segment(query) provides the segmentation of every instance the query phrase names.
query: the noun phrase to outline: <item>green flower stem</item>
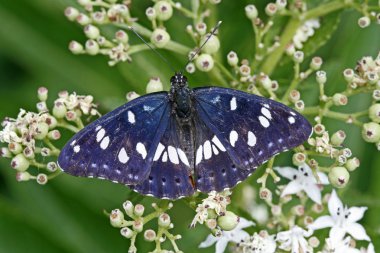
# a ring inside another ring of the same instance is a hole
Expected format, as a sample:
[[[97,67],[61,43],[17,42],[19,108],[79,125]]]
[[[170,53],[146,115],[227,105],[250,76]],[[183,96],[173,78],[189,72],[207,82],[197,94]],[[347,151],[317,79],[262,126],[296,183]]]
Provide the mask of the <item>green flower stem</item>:
[[[50,180],[62,174],[62,171],[60,170],[58,170],[53,173],[49,175],[48,176],[48,180]]]
[[[292,90],[296,89],[298,85],[300,82],[300,65],[299,63],[295,63],[294,68],[294,76],[292,81],[288,88],[284,94],[281,100],[281,102],[285,104],[289,104],[288,99],[289,95]]]
[[[79,129],[83,129],[84,127],[84,125],[81,119],[82,118],[77,118],[75,121],[76,124]]]
[[[58,123],[57,126],[63,128],[64,128],[73,132],[76,133],[80,131],[80,129],[63,121],[62,121]]]
[[[30,162],[30,166],[31,165],[38,168],[39,169],[46,169],[47,167],[47,165],[42,163],[40,163],[35,160],[31,160]]]
[[[43,140],[46,145],[50,148],[52,152],[57,153],[61,152],[60,151],[59,149],[54,146],[48,138],[44,138],[44,140]]]
[[[364,124],[363,123],[357,120],[352,114],[348,114],[344,113],[336,112],[328,110],[328,111],[325,112],[324,115],[326,117],[339,120],[348,123],[351,121],[352,121],[352,125],[353,124],[360,127]]]
[[[191,7],[194,18],[194,25],[195,25],[200,22],[202,21],[200,17],[200,1],[198,0],[191,0]]]
[[[220,69],[214,68],[209,72],[209,75],[213,81],[214,82],[220,86],[225,87],[229,87],[228,83],[225,78],[221,75]]]
[[[170,241],[175,252],[179,252],[180,251],[175,241],[176,240],[176,236],[175,236],[165,229],[164,231],[163,229],[163,234],[167,235],[166,236]]]
[[[187,9],[182,6],[178,8],[173,1],[170,1],[170,3],[173,7],[174,8],[183,13],[186,17],[194,19],[196,18],[196,15],[191,11]]]
[[[133,54],[141,52],[141,51],[150,50],[150,49],[147,45],[143,44],[136,44],[138,45],[133,45],[128,48],[128,53],[129,55],[133,55]],[[147,43],[151,46],[154,47],[151,43]]]
[[[303,111],[302,110],[302,114],[307,115],[314,115],[318,114],[320,110],[321,110],[319,106],[313,106],[311,107],[305,107]]]
[[[340,0],[336,0],[334,1],[328,2],[315,8],[308,11],[304,14],[302,16],[303,20],[308,20],[310,19],[319,17],[324,16],[332,12],[336,11],[345,7],[349,5],[350,4],[345,3],[345,1]]]
[[[220,70],[223,75],[227,77],[230,81],[234,81],[238,82],[238,81],[231,73],[231,72],[226,69],[225,66],[218,61],[215,61],[216,67]]]

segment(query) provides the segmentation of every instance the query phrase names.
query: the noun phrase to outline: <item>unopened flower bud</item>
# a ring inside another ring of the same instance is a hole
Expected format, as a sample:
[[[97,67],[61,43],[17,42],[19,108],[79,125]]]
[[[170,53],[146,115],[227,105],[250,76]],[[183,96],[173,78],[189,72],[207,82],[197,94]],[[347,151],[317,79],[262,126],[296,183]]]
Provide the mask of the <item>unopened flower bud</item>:
[[[50,156],[51,152],[52,151],[48,148],[45,147],[41,149],[41,155],[44,157]]]
[[[79,24],[83,26],[87,25],[91,23],[91,18],[86,15],[82,13],[81,13],[77,16],[76,20]]]
[[[211,55],[207,54],[202,54],[198,56],[195,62],[196,67],[201,71],[204,72],[208,72],[212,69],[214,65],[214,61]]]
[[[313,204],[312,209],[315,213],[319,213],[318,214],[323,212],[324,208],[323,205],[319,204],[315,204],[317,203]]]
[[[304,53],[301,51],[296,51],[293,55],[293,60],[297,63],[302,63],[304,59]]]
[[[50,130],[55,128],[56,127],[58,122],[57,122],[56,118],[50,115],[48,115],[45,120],[45,123],[48,124]]]
[[[360,160],[358,158],[354,157],[354,158],[348,160],[345,165],[346,167],[349,171],[353,171],[357,169],[360,165]]]
[[[300,100],[296,102],[295,105],[296,110],[301,111],[303,111],[305,107],[305,105],[303,100]]]
[[[295,166],[300,166],[304,164],[306,160],[307,157],[306,154],[299,152],[297,153],[295,153],[292,158],[292,161]]]
[[[36,178],[36,182],[41,185],[45,185],[48,181],[48,178],[46,174],[41,173],[39,174],[38,174]]]
[[[313,236],[309,238],[308,241],[311,247],[316,248],[320,245],[320,242],[318,238],[314,236]]]
[[[40,140],[44,139],[47,135],[49,130],[49,126],[45,122],[41,122],[37,124],[36,133],[35,138],[39,140]]]
[[[272,198],[272,192],[267,188],[261,188],[259,194],[260,198],[264,200],[271,200]]]
[[[11,163],[11,167],[17,170],[18,171],[25,171],[29,168],[30,164],[30,163],[27,158],[26,158],[24,154],[18,154],[12,159]]]
[[[206,220],[206,226],[210,229],[212,230],[215,229],[218,224],[217,225],[217,220],[215,219],[210,219]]]
[[[129,36],[128,35],[125,31],[121,30],[118,30],[115,34],[115,36],[116,40],[122,43],[127,44],[129,40]]]
[[[170,40],[170,36],[164,29],[158,28],[154,30],[151,36],[151,42],[158,48],[162,48],[166,46]]]
[[[368,123],[363,124],[362,131],[362,135],[363,139],[367,142],[374,143],[378,142],[380,139],[380,126],[378,123],[370,122]]]
[[[75,21],[80,13],[76,8],[71,7],[67,7],[64,12],[65,16],[71,21]]]
[[[123,207],[125,211],[128,216],[132,217],[134,213],[134,206],[131,201],[126,201],[123,203]]]
[[[251,72],[251,68],[247,65],[241,65],[239,69],[239,74],[240,72],[241,76],[249,76]]]
[[[110,215],[110,222],[113,227],[120,227],[124,222],[124,214],[118,209],[113,209]]]
[[[257,18],[258,14],[258,11],[256,7],[254,7],[256,6],[252,4],[245,6],[245,11],[247,18],[252,20]]]
[[[369,116],[372,121],[378,123],[380,123],[380,104],[378,103],[374,104],[369,108]]]
[[[276,0],[276,5],[278,9],[278,10],[282,10],[286,7],[287,3],[287,0]]]
[[[156,238],[156,232],[154,230],[150,229],[149,229],[145,231],[144,234],[144,239],[147,241],[151,242],[155,240]]]
[[[201,22],[199,24],[198,22],[195,26],[195,30],[201,35],[205,35],[207,30],[207,25],[205,23]]]
[[[148,19],[152,21],[152,20],[156,19],[157,15],[156,10],[154,8],[150,7],[147,8],[145,13]]]
[[[41,101],[43,102],[38,102],[36,105],[36,109],[37,107],[38,112],[47,112],[48,110],[47,105],[45,101]]]
[[[23,151],[22,146],[21,144],[14,142],[12,142],[8,144],[8,148],[10,152],[11,151],[14,155],[15,153],[16,155],[22,152]]]
[[[282,210],[281,206],[277,205],[273,205],[271,208],[271,211],[274,216],[277,216],[281,215],[282,211]]]
[[[297,216],[303,216],[305,212],[305,207],[302,205],[297,205],[292,208],[292,212]]]
[[[323,63],[323,61],[321,57],[313,57],[310,64],[310,68],[313,70],[319,70],[321,67]]]
[[[258,78],[258,80],[262,85],[265,89],[269,90],[271,88],[272,82],[268,75],[262,74],[260,74]]]
[[[53,130],[49,132],[48,131],[47,137],[52,140],[56,140],[60,139],[61,135],[60,131],[58,130]]]
[[[338,188],[342,188],[346,186],[349,180],[350,176],[346,168],[342,167],[333,167],[329,173],[328,175],[330,183],[334,186]]]
[[[211,35],[211,37],[209,38],[210,35],[206,35],[206,36],[203,37],[200,42],[200,45],[204,45],[203,44],[208,38],[208,42],[203,46],[202,51],[203,52],[207,54],[211,54],[215,53],[219,50],[220,46],[220,43],[218,37],[214,35]]]
[[[136,98],[140,97],[140,95],[133,91],[129,92],[126,94],[126,97],[127,101],[131,101]]]
[[[83,46],[80,43],[76,41],[71,41],[69,45],[69,50],[74,54],[79,54],[84,52]]]
[[[91,40],[91,39],[86,41],[85,46],[86,52],[90,55],[95,55],[99,53],[99,45],[95,40]]]
[[[92,25],[86,25],[84,28],[84,32],[87,37],[87,38],[92,39],[97,39],[95,38],[99,37],[100,33],[99,29],[96,26]]]
[[[289,97],[289,101],[293,102],[294,103],[299,100],[300,100],[301,95],[299,91],[297,90],[292,90],[291,92],[290,90]]]
[[[230,51],[227,56],[227,60],[229,65],[232,66],[237,66],[239,60],[237,55],[234,51]]]
[[[133,230],[139,233],[143,231],[143,224],[142,220],[138,219],[139,220],[135,220],[132,225]]]
[[[97,12],[93,12],[91,16],[95,24],[103,24],[107,21],[107,17],[105,12],[99,11],[95,11]]]
[[[272,16],[275,15],[278,9],[277,10],[277,5],[273,3],[270,3],[266,6],[265,11],[268,16]]]
[[[354,78],[354,73],[353,69],[346,69],[343,71],[343,75],[345,79],[347,82],[351,82]]]
[[[129,239],[132,238],[132,237],[134,233],[131,229],[127,227],[122,227],[124,228],[121,228],[120,232],[122,236]]]
[[[325,126],[319,123],[315,125],[314,128],[314,132],[318,135],[322,135],[325,131]]]
[[[165,21],[171,18],[173,14],[173,10],[172,7],[169,2],[165,1],[158,1],[154,6],[154,8],[157,14],[157,19],[160,20]]]
[[[39,87],[38,90],[38,99],[41,101],[46,101],[48,97],[48,89],[45,87]]]
[[[337,161],[339,164],[340,165],[344,165],[346,163],[347,159],[344,155],[339,155],[337,159]]]
[[[293,56],[296,51],[296,49],[294,45],[295,44],[290,44],[286,46],[286,54],[289,56]]]
[[[304,221],[305,226],[307,226],[311,225],[314,221],[313,217],[309,216],[305,216]]]
[[[196,68],[195,69],[195,64],[191,62],[187,64],[186,68],[185,68],[187,72],[191,74],[195,72]]]
[[[342,106],[347,104],[348,103],[348,99],[346,95],[339,93],[337,93],[333,95],[333,101],[336,106]]]
[[[7,158],[11,158],[12,156],[12,154],[9,149],[5,147],[1,147],[0,150],[0,158],[2,157]]]
[[[149,80],[149,81],[146,88],[146,93],[150,93],[162,91],[163,89],[163,85],[159,77],[154,77]]]
[[[227,211],[224,216],[219,216],[217,220],[217,222],[219,226],[222,230],[229,231],[233,230],[238,225],[240,218],[235,214],[233,212]]]
[[[158,221],[158,225],[165,228],[169,227],[169,226],[171,222],[170,216],[166,213],[163,213],[159,216]]]
[[[369,17],[365,16],[358,19],[358,24],[361,28],[365,28],[369,26],[371,22]]]
[[[23,151],[24,156],[28,159],[34,159],[35,155],[34,150],[30,147],[26,147]]]
[[[77,0],[78,3],[83,6],[87,6],[87,5],[91,4],[91,0]]]
[[[29,181],[31,178],[31,177],[30,173],[29,173],[25,171],[23,172],[17,172],[16,175],[16,181],[21,182],[25,181]]]
[[[324,71],[317,71],[316,74],[316,79],[319,84],[325,84],[327,80],[326,72]]]
[[[340,130],[336,132],[332,135],[331,139],[331,143],[336,146],[341,146],[344,141],[346,137],[346,135],[344,131]]]
[[[57,171],[58,167],[57,163],[53,162],[49,162],[47,165],[47,169],[49,172],[53,172]]]
[[[379,101],[380,101],[380,90],[374,90],[372,96],[374,100]]]
[[[141,216],[143,215],[145,209],[143,205],[139,204],[137,204],[134,208],[134,213],[135,215],[140,217]]]

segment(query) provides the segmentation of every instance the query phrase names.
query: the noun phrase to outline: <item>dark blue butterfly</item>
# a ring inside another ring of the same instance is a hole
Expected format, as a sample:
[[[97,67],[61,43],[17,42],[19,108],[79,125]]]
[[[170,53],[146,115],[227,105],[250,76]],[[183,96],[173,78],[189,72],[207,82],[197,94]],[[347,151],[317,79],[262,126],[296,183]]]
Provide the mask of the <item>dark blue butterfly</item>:
[[[64,172],[77,176],[101,178],[128,185],[132,189],[142,194],[163,198],[175,199],[191,195],[197,190],[202,192],[219,191],[232,187],[249,176],[256,168],[274,155],[302,144],[311,134],[312,128],[308,121],[301,115],[287,106],[269,99],[227,88],[209,87],[190,89],[185,76],[178,72],[171,80],[171,92],[159,92],[140,97],[122,106],[93,122],[73,137],[63,149],[58,159],[59,165]]]

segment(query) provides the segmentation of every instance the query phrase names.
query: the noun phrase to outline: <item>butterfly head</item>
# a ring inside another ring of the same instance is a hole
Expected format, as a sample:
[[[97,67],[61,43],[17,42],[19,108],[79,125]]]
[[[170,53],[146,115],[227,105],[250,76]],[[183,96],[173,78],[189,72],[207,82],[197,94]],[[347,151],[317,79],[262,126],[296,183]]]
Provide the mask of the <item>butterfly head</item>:
[[[170,82],[172,87],[176,87],[180,88],[183,87],[188,86],[187,78],[181,72],[177,72],[173,77],[172,75]]]

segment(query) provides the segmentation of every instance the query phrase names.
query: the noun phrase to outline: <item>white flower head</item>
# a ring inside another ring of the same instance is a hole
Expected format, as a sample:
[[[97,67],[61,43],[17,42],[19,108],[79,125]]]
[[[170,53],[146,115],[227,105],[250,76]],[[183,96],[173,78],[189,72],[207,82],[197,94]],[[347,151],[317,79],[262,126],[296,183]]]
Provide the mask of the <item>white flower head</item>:
[[[347,238],[336,240],[338,239],[334,239],[330,238],[326,239],[326,243],[324,248],[322,252],[325,253],[360,253],[360,251],[350,246],[351,240],[351,238],[349,237],[345,237]]]
[[[303,164],[296,169],[289,167],[278,167],[274,168],[280,175],[286,178],[291,180],[281,193],[281,197],[288,195],[295,194],[304,191],[315,203],[321,204],[321,191],[318,184],[323,184],[325,185],[329,183],[328,178],[325,174],[321,172],[317,172],[320,181],[319,183],[313,174],[311,168],[307,164]]]
[[[222,231],[220,236],[216,237],[214,235],[210,234],[199,246],[199,248],[205,248],[210,246],[216,243],[216,248],[215,253],[223,253],[225,250],[229,242],[239,243],[243,240],[249,237],[249,234],[245,231],[243,229],[254,225],[254,223],[243,218],[240,218],[239,224],[238,224],[236,228],[230,231]]]
[[[312,235],[312,231],[307,231],[296,225],[291,228],[291,229],[287,231],[279,232],[276,239],[280,244],[279,248],[284,250],[286,251],[290,251],[293,253],[311,253],[313,252],[313,248],[309,245],[305,237],[308,237]]]
[[[307,20],[302,26],[298,28],[294,37],[293,38],[293,42],[296,48],[301,49],[303,48],[303,43],[305,43],[308,39],[314,35],[316,28],[317,30],[320,26],[320,23],[318,19],[310,19],[312,20]]]
[[[328,208],[331,216],[326,215],[320,217],[314,221],[315,222],[308,227],[311,229],[316,230],[324,228],[331,227],[330,234],[330,238],[335,241],[338,241],[343,239],[346,233],[350,234],[354,239],[359,240],[365,240],[370,241],[370,239],[366,232],[364,228],[361,224],[357,223],[364,215],[364,213],[367,209],[367,207],[354,207],[348,208],[347,206],[343,206],[343,204],[334,190],[331,195],[328,204]]]
[[[244,253],[248,252],[257,253],[274,253],[276,249],[276,243],[273,235],[268,235],[266,231],[264,232],[266,233],[254,233],[254,235],[246,238],[242,242],[238,243],[237,247],[234,252],[240,252]]]

